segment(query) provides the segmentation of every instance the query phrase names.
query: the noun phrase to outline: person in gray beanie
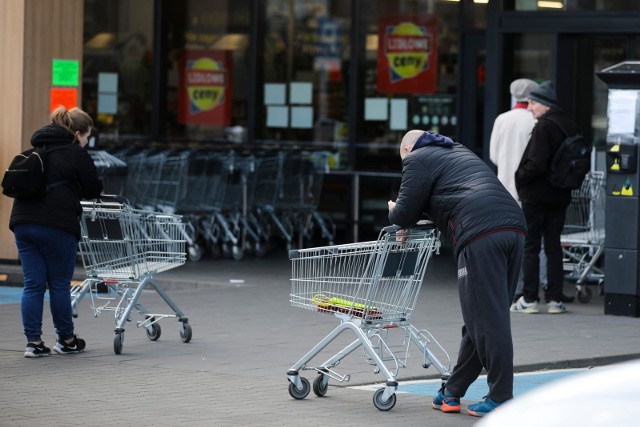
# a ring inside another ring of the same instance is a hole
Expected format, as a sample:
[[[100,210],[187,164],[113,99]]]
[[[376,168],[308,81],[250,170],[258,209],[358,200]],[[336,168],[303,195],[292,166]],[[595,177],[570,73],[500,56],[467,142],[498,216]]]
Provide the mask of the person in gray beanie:
[[[548,314],[557,314],[566,312],[562,290],[564,278],[560,236],[564,225],[566,209],[571,200],[571,190],[554,187],[547,181],[546,176],[553,156],[567,135],[575,135],[578,131],[577,125],[558,105],[554,84],[550,81],[545,81],[529,93],[528,109],[537,121],[515,175],[516,187],[527,223],[528,233],[526,237],[523,270],[524,281],[523,296],[511,307],[511,311],[530,314],[538,313],[539,291],[540,252],[543,240],[546,257],[547,285],[544,291]]]
[[[529,99],[546,106],[552,109],[558,109],[557,98],[555,90],[555,84],[551,81],[545,81],[536,88],[530,92]]]
[[[497,116],[494,122],[490,139],[490,160],[497,166],[497,177],[516,201],[520,204],[515,182],[515,174],[531,135],[535,122],[533,115],[527,109],[530,92],[538,87],[537,83],[532,80],[524,78],[519,78],[510,83],[510,93],[515,102],[511,109]],[[524,280],[521,272],[519,277],[514,300],[514,304],[523,294]],[[541,269],[541,285],[546,287],[546,271]],[[546,258],[541,250],[541,264],[546,265]]]

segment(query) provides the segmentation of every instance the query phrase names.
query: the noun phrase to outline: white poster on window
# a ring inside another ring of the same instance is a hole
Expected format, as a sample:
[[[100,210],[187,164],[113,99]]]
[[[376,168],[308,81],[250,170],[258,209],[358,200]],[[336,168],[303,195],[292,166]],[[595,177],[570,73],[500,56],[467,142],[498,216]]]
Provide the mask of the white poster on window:
[[[269,105],[284,105],[286,100],[286,85],[277,83],[268,83],[264,85],[264,104]]]
[[[297,107],[293,106],[295,107],[291,107],[291,128],[308,129],[313,127],[313,107]]]
[[[374,121],[387,120],[388,118],[388,103],[387,98],[365,98],[365,120],[376,120]]]
[[[117,94],[109,93],[98,93],[98,113],[103,114],[117,114]]]
[[[290,104],[312,104],[312,83],[299,82],[295,82],[290,84]]]
[[[118,89],[118,73],[110,73],[102,72],[98,74],[98,92],[104,92],[117,93]]]
[[[407,99],[392,99],[390,106],[390,130],[407,130],[408,114],[408,103]]]
[[[288,107],[284,106],[267,106],[267,127],[285,128],[288,127]]]
[[[98,73],[98,113],[103,114],[117,114],[118,73],[105,73]]]

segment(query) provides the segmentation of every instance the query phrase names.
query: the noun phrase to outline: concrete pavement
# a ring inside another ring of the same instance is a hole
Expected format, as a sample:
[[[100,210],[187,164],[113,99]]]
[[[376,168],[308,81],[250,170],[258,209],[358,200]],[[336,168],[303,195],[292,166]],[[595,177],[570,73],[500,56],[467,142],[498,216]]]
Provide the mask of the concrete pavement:
[[[447,415],[431,409],[429,397],[398,393],[397,403],[391,411],[381,412],[372,405],[372,393],[347,387],[384,381],[365,360],[360,351],[349,356],[335,369],[351,374],[351,382],[342,384],[331,381],[326,397],[316,397],[313,392],[303,401],[289,397],[286,372],[297,360],[339,323],[334,317],[290,306],[290,263],[285,256],[273,253],[262,259],[248,258],[242,261],[204,259],[157,275],[156,279],[189,318],[194,338],[187,344],[180,342],[178,321],[164,318],[160,340],[151,342],[143,329],[136,328],[137,312],[127,327],[122,355],[113,354],[114,318],[109,311],[95,318],[87,298],[80,303],[75,331],[87,341],[87,351],[81,354],[34,359],[23,358],[24,346],[19,304],[0,304],[0,426],[78,425],[163,426],[289,426],[329,424],[344,426],[382,425],[463,427],[474,425],[478,420],[465,414]],[[603,315],[603,298],[596,295],[589,304],[571,303],[566,315],[512,315],[516,371],[600,365],[640,357],[640,319]],[[412,321],[417,327],[429,330],[455,360],[462,324],[457,294],[455,266],[452,257],[440,254],[431,260]],[[420,355],[412,352],[407,368],[398,370],[398,381],[439,377],[435,368],[422,369]],[[171,313],[154,291],[145,291],[140,301],[152,312]],[[44,340],[51,347],[55,342],[48,306],[45,310]],[[340,346],[354,337],[345,333],[319,357],[336,353]],[[19,275],[19,266],[0,264],[0,274]],[[315,373],[307,371],[300,373],[312,382]],[[79,267],[77,278],[84,276]]]

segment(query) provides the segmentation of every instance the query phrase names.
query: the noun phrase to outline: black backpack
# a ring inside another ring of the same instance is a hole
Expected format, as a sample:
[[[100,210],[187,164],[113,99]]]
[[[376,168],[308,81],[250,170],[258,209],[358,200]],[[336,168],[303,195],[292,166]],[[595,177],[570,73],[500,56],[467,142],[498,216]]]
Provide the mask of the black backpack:
[[[552,157],[546,177],[547,180],[553,187],[570,190],[580,188],[585,177],[589,171],[591,166],[591,154],[592,148],[586,141],[579,131],[575,136],[570,136],[556,121],[549,117],[548,119],[556,125],[566,137]]]
[[[52,184],[47,184],[45,176],[46,163],[47,153],[55,149],[47,150],[46,146],[39,147],[27,150],[15,156],[8,168],[4,174],[2,182],[2,193],[7,196],[18,199],[37,199],[43,197],[49,189],[65,183],[66,180],[58,181]]]

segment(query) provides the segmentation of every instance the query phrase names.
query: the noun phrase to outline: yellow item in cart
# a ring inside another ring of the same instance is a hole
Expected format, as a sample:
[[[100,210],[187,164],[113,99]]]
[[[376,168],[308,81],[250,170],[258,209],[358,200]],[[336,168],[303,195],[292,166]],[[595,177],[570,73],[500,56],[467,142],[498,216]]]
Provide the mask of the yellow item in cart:
[[[336,312],[356,315],[358,317],[363,317],[367,313],[370,318],[379,319],[381,314],[375,307],[369,307],[365,305],[344,299],[335,297],[328,297],[323,294],[315,294],[311,300],[312,304],[317,306],[319,312]]]

